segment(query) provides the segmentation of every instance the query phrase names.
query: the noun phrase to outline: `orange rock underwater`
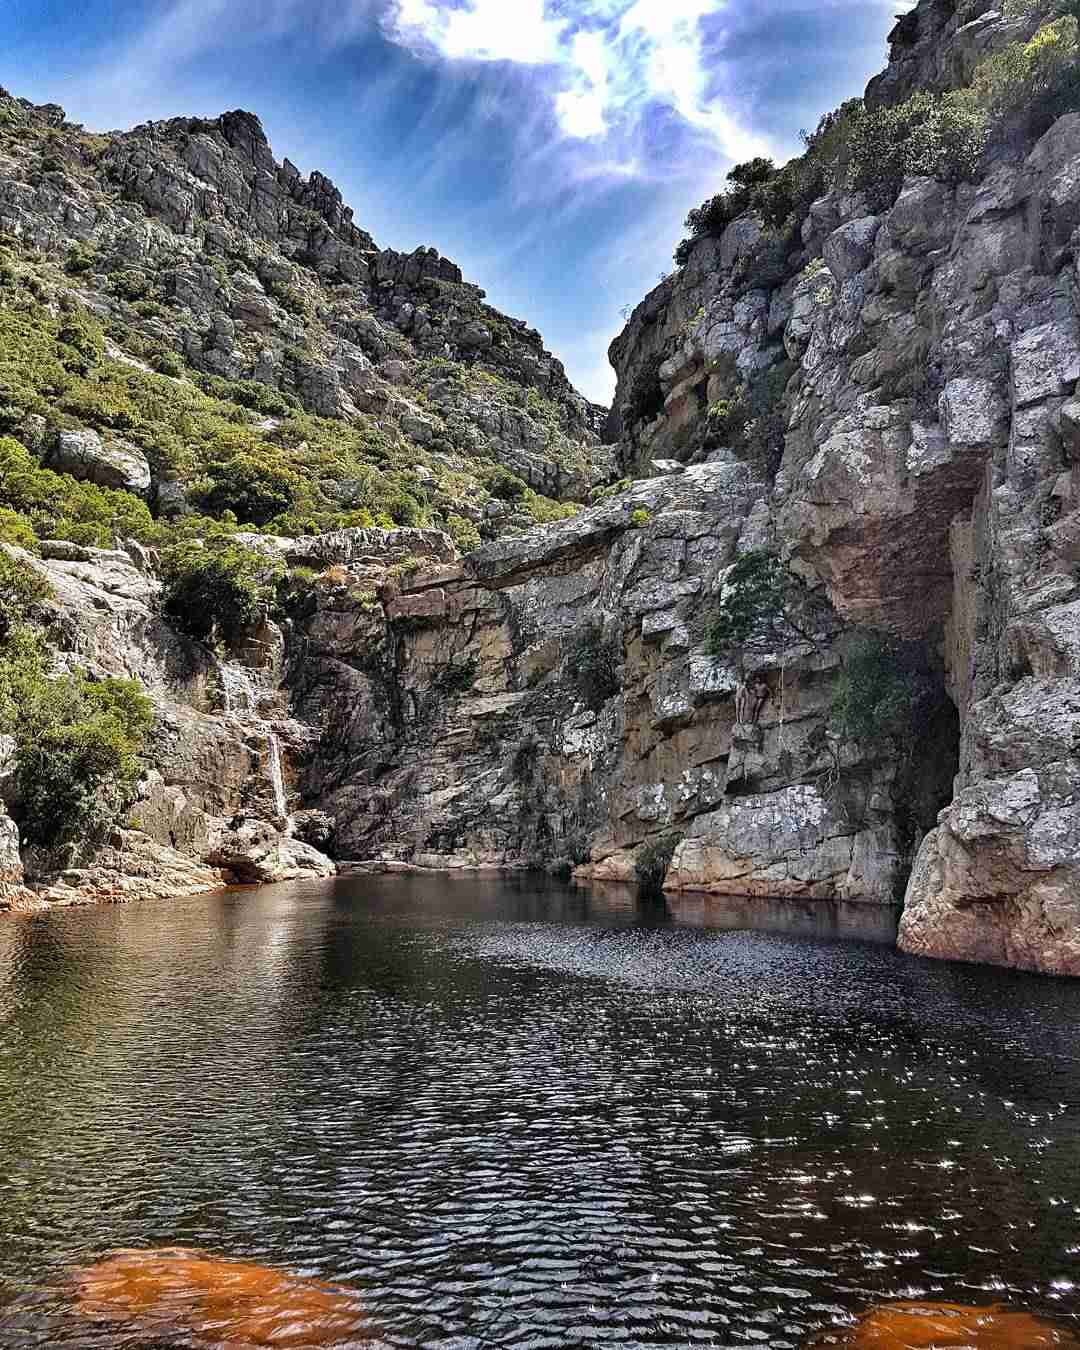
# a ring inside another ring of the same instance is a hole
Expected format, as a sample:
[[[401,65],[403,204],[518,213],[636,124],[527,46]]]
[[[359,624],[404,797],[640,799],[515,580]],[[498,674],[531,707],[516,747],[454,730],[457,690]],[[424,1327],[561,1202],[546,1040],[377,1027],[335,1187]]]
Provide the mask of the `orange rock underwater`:
[[[346,1347],[369,1343],[375,1335],[361,1309],[357,1294],[259,1265],[222,1260],[198,1251],[179,1249],[119,1250],[76,1274],[77,1312],[94,1320],[130,1324],[156,1333],[179,1332],[214,1350],[247,1350],[251,1347]]]
[[[838,1347],[842,1350],[931,1350],[965,1347],[971,1350],[1044,1350],[1048,1347],[1080,1347],[1080,1339],[1067,1330],[1023,1312],[1001,1306],[969,1307],[945,1303],[902,1302],[873,1308],[854,1325],[824,1333],[813,1341],[814,1350]]]

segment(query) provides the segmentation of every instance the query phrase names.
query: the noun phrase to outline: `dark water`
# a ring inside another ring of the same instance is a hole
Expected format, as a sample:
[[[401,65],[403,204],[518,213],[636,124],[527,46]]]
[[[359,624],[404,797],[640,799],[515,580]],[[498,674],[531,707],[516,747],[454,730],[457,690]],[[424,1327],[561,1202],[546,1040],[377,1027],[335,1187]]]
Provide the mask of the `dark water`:
[[[65,1316],[64,1274],[116,1246],[188,1245],[357,1285],[392,1346],[797,1345],[813,1330],[883,1299],[931,1296],[968,1303],[1001,1300],[1080,1321],[1080,984],[916,961],[894,953],[887,914],[792,905],[756,910],[687,904],[674,923],[619,894],[592,895],[541,883],[376,879],[0,922],[0,1346],[148,1346]],[[781,932],[746,931],[751,912]]]

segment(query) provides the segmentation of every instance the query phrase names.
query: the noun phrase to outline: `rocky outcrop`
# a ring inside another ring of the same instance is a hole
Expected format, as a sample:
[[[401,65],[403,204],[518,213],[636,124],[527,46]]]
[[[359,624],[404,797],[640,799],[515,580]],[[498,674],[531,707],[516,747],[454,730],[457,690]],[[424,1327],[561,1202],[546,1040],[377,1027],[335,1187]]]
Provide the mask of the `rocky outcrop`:
[[[367,430],[421,501],[437,495],[444,511],[480,526],[487,538],[516,525],[484,510],[491,467],[500,464],[543,495],[580,502],[609,478],[610,456],[597,435],[602,412],[576,392],[537,331],[486,304],[484,290],[465,281],[458,266],[425,246],[406,254],[382,249],[355,222],[333,182],[318,172],[305,179],[290,163],[277,164],[259,121],[249,112],[230,112],[214,120],[178,118],[99,136],[67,122],[58,107],[37,108],[0,90],[0,232],[16,251],[48,316],[84,308],[104,325],[109,362],[186,381],[194,379],[248,410],[304,411]],[[177,475],[184,466],[145,452],[124,435],[139,422],[130,409],[66,409],[48,446],[30,446],[54,468],[96,484],[137,493],[169,517],[188,509]],[[28,419],[5,425],[29,447],[41,430]],[[73,367],[92,368],[101,354],[87,347]],[[251,420],[271,441],[279,424]]]
[[[610,350],[619,383],[602,453],[592,442],[598,423],[531,329],[498,315],[437,252],[381,253],[355,225],[330,182],[275,164],[255,119],[233,113],[214,122],[171,122],[110,139],[101,155],[126,202],[95,196],[63,228],[144,274],[165,275],[198,369],[263,381],[321,414],[393,424],[427,457],[409,471],[440,488],[435,469],[487,456],[523,481],[455,506],[485,540],[464,558],[439,530],[346,530],[298,539],[239,532],[237,542],[308,576],[288,607],[229,652],[213,656],[161,622],[153,559],[137,549],[91,550],[45,542],[39,566],[53,583],[60,662],[141,679],[156,701],[158,730],[123,838],[248,882],[329,871],[326,855],[361,869],[562,867],[585,879],[631,880],[643,864],[664,871],[669,892],[905,904],[900,943],[922,954],[1080,974],[1080,395],[1080,113],[1058,118],[1043,135],[997,142],[970,182],[911,177],[885,195],[825,192],[783,236],[749,211],[692,248],[684,265],[641,302]],[[867,92],[872,109],[962,84],[985,54],[1030,36],[1050,12],[922,0],[893,32],[890,68]],[[910,738],[837,718],[867,633],[878,635],[921,692]],[[779,558],[796,610],[783,631],[758,624],[727,646],[708,632],[742,562]],[[0,218],[45,248],[56,246],[58,183],[0,187]],[[535,530],[519,508],[522,487],[593,504]],[[283,338],[317,285],[333,291],[300,356]],[[181,512],[184,494],[163,477],[151,490],[156,510]],[[79,471],[105,482],[97,446]]]

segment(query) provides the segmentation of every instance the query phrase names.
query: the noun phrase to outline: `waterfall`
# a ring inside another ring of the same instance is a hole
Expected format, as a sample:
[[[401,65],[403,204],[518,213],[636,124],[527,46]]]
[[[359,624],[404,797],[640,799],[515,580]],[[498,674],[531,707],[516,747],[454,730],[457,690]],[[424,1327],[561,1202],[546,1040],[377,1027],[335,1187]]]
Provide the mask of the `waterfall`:
[[[274,794],[276,816],[280,819],[287,819],[288,814],[280,743],[276,734],[272,730],[267,732],[269,752],[268,759],[270,779]]]
[[[230,715],[255,712],[257,695],[249,672],[240,667],[218,662],[217,666],[224,713]]]

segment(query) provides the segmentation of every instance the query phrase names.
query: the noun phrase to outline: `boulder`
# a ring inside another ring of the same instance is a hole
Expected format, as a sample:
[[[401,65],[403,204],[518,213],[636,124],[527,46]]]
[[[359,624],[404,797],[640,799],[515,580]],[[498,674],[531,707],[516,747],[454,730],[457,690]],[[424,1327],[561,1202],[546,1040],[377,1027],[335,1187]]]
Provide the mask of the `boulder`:
[[[874,245],[880,226],[880,219],[875,216],[868,216],[850,222],[833,232],[825,242],[823,250],[824,259],[834,277],[841,283],[866,269],[873,259]]]
[[[294,880],[300,877],[327,878],[336,875],[336,865],[316,849],[302,840],[282,833],[272,826],[260,821],[239,820],[227,827],[214,842],[205,859],[208,864],[231,874],[240,884],[268,884]]]
[[[97,432],[90,430],[66,430],[60,432],[48,462],[50,467],[104,487],[124,490],[147,497],[151,486],[151,471],[146,457],[135,447],[118,440],[104,442]]]

